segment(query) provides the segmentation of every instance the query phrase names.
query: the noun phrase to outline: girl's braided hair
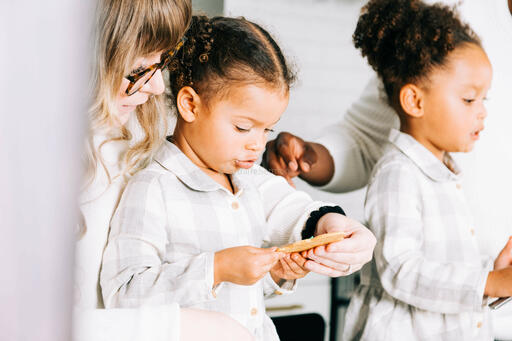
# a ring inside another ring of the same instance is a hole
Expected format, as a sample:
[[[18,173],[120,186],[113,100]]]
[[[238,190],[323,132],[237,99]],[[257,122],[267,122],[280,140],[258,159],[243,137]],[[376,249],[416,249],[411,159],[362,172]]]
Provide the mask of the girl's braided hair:
[[[295,74],[291,69],[277,44],[267,31],[255,24],[243,18],[214,17],[210,19],[205,16],[193,16],[191,24],[186,34],[187,40],[182,48],[170,63],[169,70],[169,77],[171,92],[171,99],[176,105],[176,98],[180,89],[186,86],[192,87],[206,103],[215,96],[224,96],[232,85],[252,84],[257,83],[287,92],[295,79]]]

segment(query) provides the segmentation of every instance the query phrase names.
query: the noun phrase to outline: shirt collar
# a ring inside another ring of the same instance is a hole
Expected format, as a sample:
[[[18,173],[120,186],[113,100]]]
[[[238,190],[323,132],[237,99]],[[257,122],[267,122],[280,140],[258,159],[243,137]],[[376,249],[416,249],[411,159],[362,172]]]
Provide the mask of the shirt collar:
[[[228,190],[215,181],[204,172],[196,165],[174,144],[166,140],[156,154],[154,160],[167,170],[171,172],[182,182],[188,187],[194,190],[208,192],[210,191],[223,190],[231,194]],[[243,189],[247,184],[236,173],[232,175],[231,179],[236,191],[236,195],[240,195]]]
[[[460,180],[461,172],[457,165],[450,155],[446,152],[443,162],[436,158],[433,153],[429,151],[426,147],[421,144],[411,136],[392,128],[389,135],[389,140],[393,146],[402,152],[407,157],[428,177],[435,181],[455,181]]]

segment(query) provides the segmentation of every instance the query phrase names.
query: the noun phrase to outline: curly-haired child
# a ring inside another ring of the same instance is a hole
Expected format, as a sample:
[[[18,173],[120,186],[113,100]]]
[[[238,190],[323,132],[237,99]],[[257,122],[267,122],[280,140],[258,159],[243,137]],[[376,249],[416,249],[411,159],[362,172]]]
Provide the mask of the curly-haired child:
[[[449,152],[470,152],[481,133],[487,115],[484,102],[492,77],[491,66],[478,38],[467,25],[461,22],[453,9],[439,4],[428,5],[418,0],[371,0],[363,9],[353,36],[354,42],[382,80],[391,105],[399,115],[401,129],[390,131],[388,149],[376,166],[371,177],[365,201],[365,216],[378,241],[372,262],[363,268],[360,285],[354,294],[346,315],[344,340],[492,340],[486,305],[486,296],[512,296],[512,244],[510,240],[495,262],[480,255],[474,235],[472,218],[461,191],[461,173]]]
[[[313,201],[307,194],[295,190],[281,177],[273,175],[255,164],[264,148],[267,136],[286,108],[294,76],[277,44],[267,32],[259,26],[244,19],[195,16],[186,34],[186,41],[169,66],[170,99],[178,114],[174,133],[155,155],[153,163],[130,179],[111,224],[109,242],[104,254],[101,281],[102,290],[106,307],[126,307],[177,302],[182,306],[224,312],[240,322],[259,340],[279,340],[271,319],[265,314],[264,296],[293,291],[295,280],[306,275],[306,259],[299,254],[284,254],[273,247],[317,234],[344,230],[349,238],[338,243],[343,245],[354,244],[355,235],[369,233],[362,225],[344,216],[340,207]],[[373,239],[369,238],[368,248],[373,248]]]

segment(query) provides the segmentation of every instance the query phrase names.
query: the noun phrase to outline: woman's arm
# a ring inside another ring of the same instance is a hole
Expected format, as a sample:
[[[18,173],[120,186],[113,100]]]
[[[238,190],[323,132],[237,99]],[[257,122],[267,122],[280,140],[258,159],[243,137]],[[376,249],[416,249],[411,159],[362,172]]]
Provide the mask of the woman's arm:
[[[263,166],[275,174],[284,176],[291,183],[291,178],[299,176],[313,186],[325,186],[321,189],[333,192],[346,192],[360,188],[366,185],[373,167],[382,154],[390,129],[399,127],[398,117],[394,110],[389,106],[380,81],[376,77],[369,82],[360,98],[350,107],[340,122],[322,130],[322,136],[314,141],[305,141],[289,133],[281,133],[275,140],[269,141],[263,159]]]
[[[254,340],[246,328],[225,314],[217,312],[192,309],[180,309],[177,303],[164,305],[135,308],[113,309],[75,309],[73,313],[73,341],[80,341],[187,341],[200,340],[223,341],[250,341]]]

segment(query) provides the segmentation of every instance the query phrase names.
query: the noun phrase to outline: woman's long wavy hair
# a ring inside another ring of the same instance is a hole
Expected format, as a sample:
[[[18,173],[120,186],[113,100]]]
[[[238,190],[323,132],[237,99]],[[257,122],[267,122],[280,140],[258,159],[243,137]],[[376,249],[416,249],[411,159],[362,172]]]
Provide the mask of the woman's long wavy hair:
[[[116,106],[116,98],[120,90],[123,77],[130,72],[136,59],[173,47],[181,38],[189,24],[192,12],[190,0],[100,0],[97,12],[97,19],[95,37],[95,49],[92,92],[92,104],[89,111],[90,117],[90,128],[87,158],[87,185],[93,182],[99,162],[103,166],[111,183],[112,179],[101,157],[101,146],[112,141],[132,140],[132,132],[119,122]],[[168,115],[163,96],[152,96],[148,101],[136,108],[136,116],[143,133],[141,140],[131,144],[123,157],[121,168],[121,175],[132,174],[146,166],[159,146],[164,140],[167,129],[167,119]],[[108,137],[99,146],[95,146],[92,139],[98,132]]]

